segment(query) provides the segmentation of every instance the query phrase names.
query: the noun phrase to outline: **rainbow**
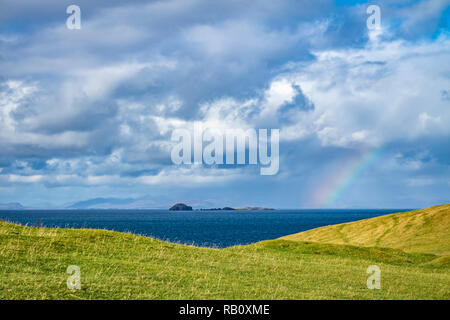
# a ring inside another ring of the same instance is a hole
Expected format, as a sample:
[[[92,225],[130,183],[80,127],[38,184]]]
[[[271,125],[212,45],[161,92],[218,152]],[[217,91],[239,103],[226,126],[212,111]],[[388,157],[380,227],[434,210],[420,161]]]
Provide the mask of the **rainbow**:
[[[383,152],[382,148],[376,148],[378,149],[369,150],[362,152],[360,156],[347,163],[334,175],[330,178],[326,179],[327,183],[319,187],[314,194],[312,198],[312,207],[318,208],[331,207],[337,202],[354,183],[359,178],[363,172],[379,159]]]

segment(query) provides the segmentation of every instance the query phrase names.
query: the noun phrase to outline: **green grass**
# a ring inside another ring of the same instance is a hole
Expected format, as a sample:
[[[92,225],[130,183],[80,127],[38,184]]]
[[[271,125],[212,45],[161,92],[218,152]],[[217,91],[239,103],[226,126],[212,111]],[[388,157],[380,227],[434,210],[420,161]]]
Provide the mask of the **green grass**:
[[[409,252],[395,248],[369,247],[280,239],[223,249],[212,249],[173,244],[135,235],[102,230],[35,228],[0,222],[0,299],[450,299],[450,264],[447,254],[448,242],[436,244],[431,251],[429,243],[423,246],[428,250]],[[367,266],[376,264],[381,268],[381,290],[370,290],[366,288]],[[69,265],[78,265],[81,269],[81,290],[68,290],[66,284],[67,277],[66,270]],[[381,244],[392,235],[388,232],[380,240]]]
[[[431,253],[441,255],[450,255],[450,204],[412,211],[397,213],[379,217],[348,223],[323,227],[284,237],[282,239],[297,241],[311,241],[324,243],[343,244],[370,247],[386,247],[399,249],[409,252]]]

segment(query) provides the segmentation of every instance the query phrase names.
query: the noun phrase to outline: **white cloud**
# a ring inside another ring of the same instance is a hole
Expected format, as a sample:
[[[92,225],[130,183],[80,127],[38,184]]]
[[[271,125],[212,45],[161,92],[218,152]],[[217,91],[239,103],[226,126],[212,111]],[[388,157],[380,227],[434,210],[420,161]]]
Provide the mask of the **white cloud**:
[[[314,103],[315,108],[310,114],[303,116],[293,128],[310,128],[312,134],[316,134],[324,145],[333,145],[342,146],[362,143],[368,146],[374,146],[391,141],[416,138],[425,134],[423,129],[427,126],[426,135],[444,136],[449,134],[450,110],[439,94],[445,88],[450,87],[450,66],[441,62],[450,60],[450,40],[442,38],[438,40],[420,43],[412,43],[401,41],[381,42],[374,46],[369,45],[361,49],[347,49],[316,52],[317,61],[299,70],[285,74],[284,77],[301,88],[303,93]],[[290,132],[291,139],[294,130],[285,127],[285,132]],[[304,137],[305,133],[299,130],[299,138]]]
[[[0,84],[3,88],[0,92],[0,121],[1,125],[0,130],[3,134],[7,134],[7,132],[14,132],[16,125],[16,120],[12,117],[12,113],[19,107],[21,103],[29,97],[37,89],[35,85],[25,84],[21,81],[13,80],[9,80],[5,82]]]
[[[25,176],[13,174],[10,174],[9,176],[8,174],[9,182],[16,183],[16,182],[21,183],[34,183],[42,181],[44,178],[44,176],[42,175],[37,175]]]

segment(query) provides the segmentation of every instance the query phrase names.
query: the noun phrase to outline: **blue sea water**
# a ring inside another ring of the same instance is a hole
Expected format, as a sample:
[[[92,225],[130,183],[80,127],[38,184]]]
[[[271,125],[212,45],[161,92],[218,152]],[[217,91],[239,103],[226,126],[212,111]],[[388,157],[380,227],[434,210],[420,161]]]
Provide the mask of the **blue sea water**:
[[[286,210],[264,211],[201,211],[179,212],[164,210],[4,210],[0,211],[1,220],[33,226],[37,224],[47,227],[105,229],[148,236],[167,241],[207,247],[224,247],[254,243],[263,240],[273,239],[283,236],[323,226],[354,221],[407,210],[392,209],[376,210],[327,210]]]

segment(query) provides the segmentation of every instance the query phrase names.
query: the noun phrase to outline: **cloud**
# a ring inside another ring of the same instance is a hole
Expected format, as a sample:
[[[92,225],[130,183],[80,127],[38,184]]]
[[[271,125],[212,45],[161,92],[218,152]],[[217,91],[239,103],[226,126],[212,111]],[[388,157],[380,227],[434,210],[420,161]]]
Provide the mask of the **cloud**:
[[[336,6],[332,1],[259,1],[246,4],[236,1],[171,0],[167,1],[81,1],[82,30],[68,30],[65,25],[67,3],[59,1],[42,1],[38,5],[31,1],[4,1],[10,10],[0,10],[0,182],[9,198],[13,193],[20,200],[20,190],[30,190],[51,202],[50,196],[40,191],[39,186],[54,190],[55,197],[68,198],[71,192],[78,197],[97,191],[96,195],[109,197],[117,193],[134,193],[133,197],[152,192],[167,192],[192,198],[184,189],[200,190],[213,199],[223,186],[234,186],[222,193],[238,199],[239,195],[278,197],[274,202],[305,200],[319,172],[330,172],[363,150],[384,147],[389,158],[376,173],[394,176],[399,181],[406,181],[407,176],[418,181],[434,180],[438,171],[448,177],[449,110],[448,105],[450,45],[448,35],[440,23],[447,1],[382,2],[382,30],[379,34],[367,33],[365,5]],[[280,173],[262,183],[255,168],[174,167],[170,159],[171,133],[176,128],[192,128],[196,122],[215,130],[258,128],[280,128]],[[420,153],[429,154],[430,162],[414,155]],[[296,195],[297,181],[306,181]],[[271,182],[280,192],[267,191]],[[420,183],[408,183],[412,189]],[[421,183],[430,188],[437,184]]]
[[[412,140],[424,136],[450,136],[449,128],[444,124],[450,120],[450,111],[440,97],[440,92],[450,85],[447,68],[440,62],[450,59],[450,41],[444,37],[436,41],[423,42],[418,44],[402,41],[383,41],[374,46],[369,42],[364,48],[320,51],[315,53],[317,60],[309,65],[285,74],[284,78],[298,86],[306,97],[314,103],[314,110],[301,116],[300,121],[293,126],[297,128],[310,128],[311,134],[316,134],[324,145],[348,146],[362,144],[372,148],[396,140]],[[305,136],[303,131],[299,129],[299,137]],[[293,131],[286,127],[286,131]]]

